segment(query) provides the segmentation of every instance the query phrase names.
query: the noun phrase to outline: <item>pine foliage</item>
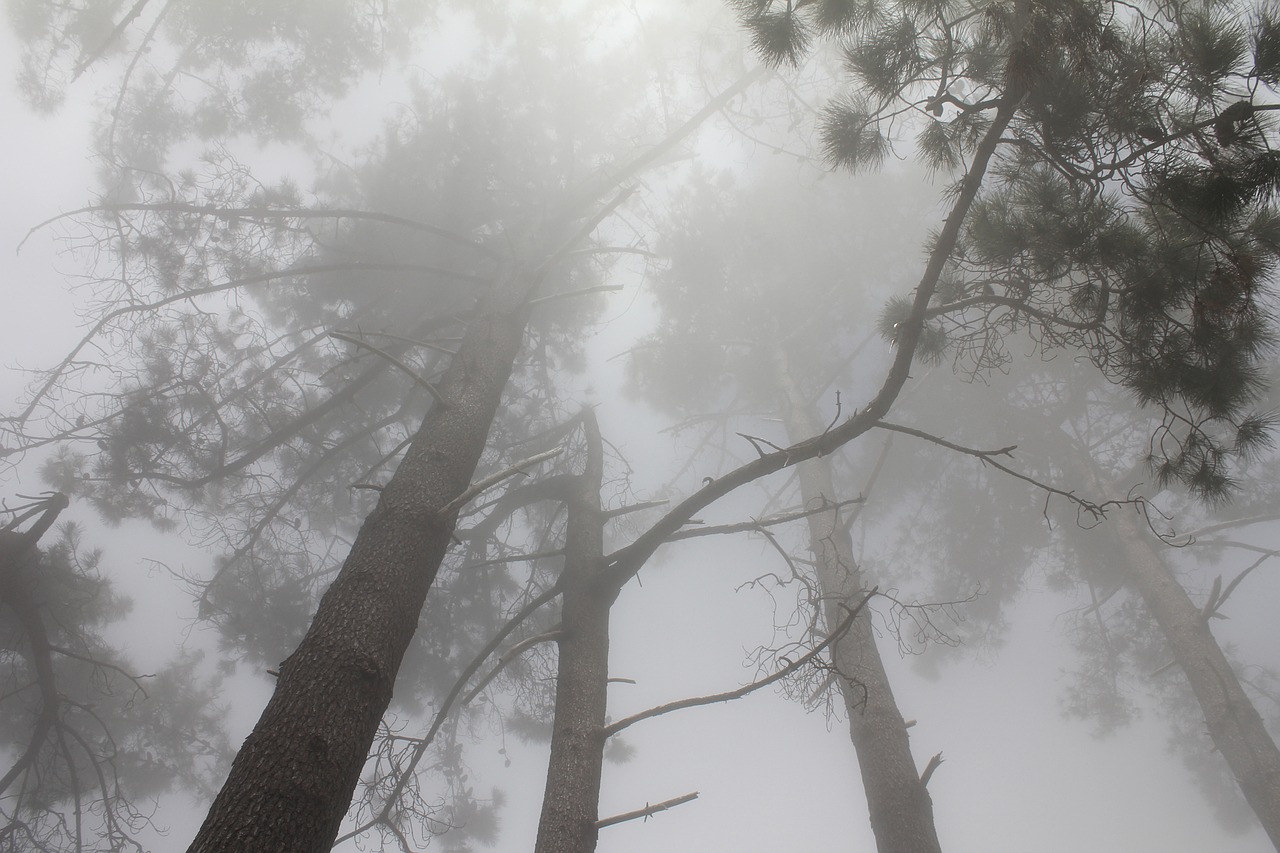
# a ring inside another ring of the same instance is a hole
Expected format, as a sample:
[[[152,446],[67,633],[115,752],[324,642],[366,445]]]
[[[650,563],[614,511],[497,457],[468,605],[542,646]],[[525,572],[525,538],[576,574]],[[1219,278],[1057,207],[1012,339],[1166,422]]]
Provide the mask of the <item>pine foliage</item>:
[[[1009,357],[1001,342],[1011,331],[1026,330],[1048,354],[1062,346],[1081,349],[1112,379],[1164,414],[1150,459],[1162,482],[1179,482],[1209,501],[1230,493],[1232,459],[1267,445],[1271,417],[1252,410],[1262,386],[1259,365],[1274,348],[1271,285],[1280,247],[1274,235],[1274,200],[1280,161],[1272,150],[1274,87],[1280,74],[1280,27],[1274,7],[1255,10],[1235,2],[1116,3],[1099,0],[1033,0],[975,5],[901,0],[880,5],[756,2],[744,15],[760,43],[766,31],[808,29],[840,41],[852,80],[848,92],[825,109],[821,139],[829,163],[852,170],[874,167],[896,148],[911,149],[935,170],[962,171],[995,110],[1006,103],[1017,107],[950,263],[947,288],[936,291],[931,313],[944,318],[952,346],[977,369],[1003,367]],[[795,58],[775,51],[771,61]]]

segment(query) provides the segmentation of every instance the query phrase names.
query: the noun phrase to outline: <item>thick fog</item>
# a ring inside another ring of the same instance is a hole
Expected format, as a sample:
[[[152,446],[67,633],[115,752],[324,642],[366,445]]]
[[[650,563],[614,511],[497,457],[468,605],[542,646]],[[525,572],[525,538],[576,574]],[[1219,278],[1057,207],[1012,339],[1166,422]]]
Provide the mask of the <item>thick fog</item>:
[[[1280,25],[1253,4],[826,3],[205,3],[49,5],[11,0],[3,38],[4,286],[0,383],[0,850],[589,850],[1254,853],[1280,847],[1280,576],[1275,412],[1276,106]]]

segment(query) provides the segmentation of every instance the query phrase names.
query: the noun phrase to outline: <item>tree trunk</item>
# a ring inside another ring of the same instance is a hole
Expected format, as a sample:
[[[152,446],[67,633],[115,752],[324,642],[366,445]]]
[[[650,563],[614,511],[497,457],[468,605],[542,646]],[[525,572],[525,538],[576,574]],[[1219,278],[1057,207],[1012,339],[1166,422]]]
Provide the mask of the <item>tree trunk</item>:
[[[876,645],[869,607],[854,620],[849,630],[833,645],[833,659],[865,790],[871,823],[879,853],[941,853],[929,795],[916,769],[903,716],[898,709]],[[854,558],[851,536],[837,509],[807,517],[826,626],[838,626],[865,595],[860,569]],[[791,441],[821,433],[811,406],[801,398],[785,363],[785,357],[779,349],[776,355],[780,379],[790,403],[783,418]],[[806,507],[839,500],[829,461],[822,456],[800,464],[798,471],[803,502]]]
[[[1125,578],[1140,595],[1168,643],[1176,661],[1185,674],[1200,705],[1212,743],[1227,762],[1246,798],[1276,849],[1280,852],[1280,750],[1210,631],[1208,621],[1169,570],[1152,543],[1150,532],[1130,513],[1116,519],[1116,532],[1126,559]]]
[[[469,485],[523,338],[528,280],[515,278],[495,284],[494,302],[474,320],[438,388],[444,403],[430,409],[398,470],[384,488],[376,508],[364,522],[337,577],[323,597],[311,627],[295,652],[281,666],[276,690],[242,748],[191,847],[191,853],[232,853],[236,851],[328,851],[350,804],[352,793],[390,698],[400,662],[415,630],[425,598],[451,539],[458,509],[445,509]]]
[[[568,511],[564,569],[559,583],[564,588],[560,630],[556,695],[550,758],[535,853],[590,853],[596,849],[599,796],[605,741],[610,612],[620,588],[603,570],[603,514],[599,506],[603,463],[602,444],[592,411],[586,411],[584,419],[588,445],[588,460],[585,472],[576,479]]]
[[[247,738],[188,853],[232,853],[269,850],[320,853],[330,850],[392,691],[399,665],[416,627],[425,598],[451,540],[458,508],[443,510],[469,486],[524,335],[529,296],[548,269],[597,227],[630,194],[627,190],[580,223],[580,230],[530,274],[508,271],[495,285],[488,305],[470,325],[461,346],[437,388],[445,404],[431,408],[397,471],[383,490],[378,505],[362,525],[351,550],[298,649],[281,666],[276,690],[251,734]],[[764,74],[761,70],[744,76],[657,144],[611,175],[598,178],[565,209],[563,223],[573,223],[606,193],[641,174]]]

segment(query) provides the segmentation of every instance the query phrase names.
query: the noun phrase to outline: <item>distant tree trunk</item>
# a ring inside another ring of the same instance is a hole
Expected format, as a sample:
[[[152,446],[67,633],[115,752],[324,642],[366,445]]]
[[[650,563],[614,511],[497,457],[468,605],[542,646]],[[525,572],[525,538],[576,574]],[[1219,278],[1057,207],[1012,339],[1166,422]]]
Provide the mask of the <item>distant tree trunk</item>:
[[[907,728],[894,697],[877,648],[869,608],[854,620],[849,630],[833,645],[833,658],[863,782],[878,853],[941,853],[930,798],[912,757]],[[839,625],[865,595],[860,569],[854,557],[850,533],[837,508],[807,518],[826,626]],[[784,418],[791,442],[822,432],[812,406],[800,396],[781,352],[777,351],[779,376],[790,402]],[[802,498],[806,507],[839,500],[828,459],[821,457],[800,464],[798,469]]]
[[[456,524],[457,509],[445,510],[469,485],[524,336],[528,279],[514,278],[495,284],[494,302],[475,318],[438,387],[443,401],[429,411],[400,466],[382,491],[378,504],[363,524],[335,581],[324,595],[310,629],[295,652],[281,664],[276,689],[253,732],[247,738],[190,849],[191,853],[233,853],[255,851],[328,852],[351,802],[351,796],[392,693],[395,677]]]
[[[1186,676],[1202,710],[1211,740],[1228,764],[1246,798],[1276,849],[1280,852],[1280,751],[1209,629],[1207,614],[1203,614],[1169,570],[1151,540],[1151,534],[1133,514],[1127,513],[1116,518],[1115,531],[1126,559],[1124,576],[1141,597],[1167,641],[1177,663]]]
[[[605,740],[610,611],[620,591],[616,579],[603,572],[603,527],[605,519],[600,507],[603,465],[602,444],[593,412],[587,411],[584,418],[588,447],[586,471],[575,479],[568,510],[564,568],[560,580],[563,591],[554,718],[549,764],[535,853],[590,853],[596,849],[599,795]]]

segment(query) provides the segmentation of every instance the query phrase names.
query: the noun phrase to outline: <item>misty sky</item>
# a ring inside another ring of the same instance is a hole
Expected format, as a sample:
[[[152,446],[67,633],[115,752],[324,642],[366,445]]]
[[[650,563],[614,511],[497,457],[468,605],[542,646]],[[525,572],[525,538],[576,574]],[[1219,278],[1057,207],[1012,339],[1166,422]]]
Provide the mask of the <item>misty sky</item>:
[[[1015,608],[1004,644],[979,655],[949,653],[939,675],[930,677],[885,634],[882,647],[904,717],[913,718],[912,747],[919,766],[940,750],[946,759],[928,786],[947,853],[1076,853],[1083,850],[1177,853],[1262,853],[1268,843],[1256,827],[1235,835],[1223,829],[1177,757],[1167,750],[1168,726],[1152,708],[1134,725],[1102,740],[1091,736],[1089,723],[1063,717],[1064,673],[1076,663],[1062,631],[1068,614],[1086,603],[1085,592],[1063,594],[1032,573]],[[624,737],[633,757],[605,768],[601,815],[615,814],[697,790],[700,799],[652,818],[602,830],[599,849],[613,853],[680,851],[874,850],[854,755],[843,719],[828,720],[768,689],[732,703],[685,711],[635,726]],[[761,590],[738,587],[777,567],[775,554],[759,539],[739,537],[668,547],[625,589],[615,612],[610,674],[638,683],[610,685],[610,713],[615,719],[670,699],[731,689],[757,677],[746,658],[754,648],[774,642],[775,601]],[[0,310],[0,391],[9,406],[27,382],[20,368],[46,365],[58,359],[82,329],[72,285],[85,266],[52,237],[75,229],[57,226],[37,232],[17,254],[13,250],[36,223],[86,204],[96,188],[88,134],[98,84],[90,74],[56,115],[34,116],[15,95],[15,47],[7,30],[2,37],[0,162],[6,163],[0,234],[5,309]],[[213,554],[183,546],[181,531],[162,535],[137,522],[111,529],[74,504],[70,514],[88,526],[114,582],[136,602],[133,614],[115,636],[138,665],[148,668],[183,643],[219,654],[214,636],[195,621],[194,604],[150,559],[206,573]],[[580,380],[580,403],[597,403],[603,432],[637,470],[637,493],[659,488],[683,449],[664,433],[664,418],[623,394],[626,351],[655,315],[642,278],[631,271],[587,331],[593,372]],[[477,787],[505,791],[499,852],[531,849],[546,763],[546,745],[483,731],[470,759]],[[1231,622],[1214,624],[1218,638],[1236,645],[1243,659],[1265,663],[1280,660],[1280,632],[1267,604],[1280,598],[1280,577],[1274,569],[1256,574],[1250,594],[1235,602]],[[244,670],[234,681],[244,695],[227,695],[235,744],[249,731],[269,693],[268,677]],[[182,849],[199,824],[204,806],[174,795],[161,803],[160,822],[173,830],[152,849]],[[0,478],[5,497],[41,491],[35,456]],[[708,521],[731,521],[758,512],[758,499],[746,495],[716,506]],[[1280,529],[1253,533],[1250,540],[1269,547],[1280,545]],[[396,98],[372,85],[361,90],[362,99]],[[994,435],[992,446],[1018,442],[1019,436]],[[770,155],[746,153],[743,168]],[[370,103],[370,114],[380,114],[386,103]]]

